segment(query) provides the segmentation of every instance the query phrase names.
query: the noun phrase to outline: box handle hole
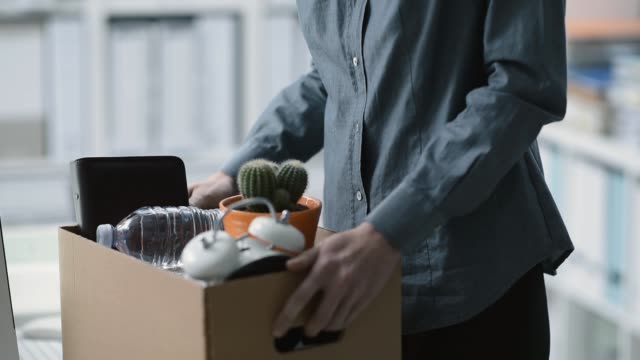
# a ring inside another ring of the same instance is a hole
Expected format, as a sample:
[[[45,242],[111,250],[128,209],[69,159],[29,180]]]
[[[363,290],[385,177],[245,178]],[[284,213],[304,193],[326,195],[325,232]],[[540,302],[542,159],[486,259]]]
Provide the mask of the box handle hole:
[[[285,353],[302,350],[334,343],[338,342],[343,337],[343,331],[325,331],[321,332],[316,336],[311,338],[305,335],[303,327],[297,327],[289,330],[284,336],[274,339],[274,348],[281,353]]]

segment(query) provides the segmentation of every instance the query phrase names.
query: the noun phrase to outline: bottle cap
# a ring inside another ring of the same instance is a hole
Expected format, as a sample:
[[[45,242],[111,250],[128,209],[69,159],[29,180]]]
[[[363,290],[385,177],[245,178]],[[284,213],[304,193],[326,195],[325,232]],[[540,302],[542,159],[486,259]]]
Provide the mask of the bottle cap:
[[[98,226],[96,233],[97,237],[97,242],[102,245],[108,248],[112,248],[115,228],[109,224],[104,224]]]

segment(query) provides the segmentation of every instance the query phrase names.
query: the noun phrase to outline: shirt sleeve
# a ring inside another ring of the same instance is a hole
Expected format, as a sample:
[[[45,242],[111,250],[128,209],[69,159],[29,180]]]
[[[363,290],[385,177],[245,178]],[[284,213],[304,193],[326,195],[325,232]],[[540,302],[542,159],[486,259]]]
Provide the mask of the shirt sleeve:
[[[317,70],[314,66],[311,71],[280,92],[261,115],[245,140],[238,150],[222,167],[222,171],[235,178],[240,168],[246,161],[258,158],[263,158],[278,162],[290,159],[297,159],[305,162],[322,149],[324,138],[324,116],[327,93]]]
[[[489,0],[483,38],[485,67],[488,74],[487,84],[470,92],[466,99],[466,108],[454,119],[439,129],[425,146],[418,165],[397,188],[369,214],[365,221],[369,222],[389,240],[394,247],[404,252],[410,251],[438,227],[452,218],[470,213],[488,199],[503,176],[522,158],[545,124],[562,120],[566,110],[566,46],[565,41],[564,0]]]

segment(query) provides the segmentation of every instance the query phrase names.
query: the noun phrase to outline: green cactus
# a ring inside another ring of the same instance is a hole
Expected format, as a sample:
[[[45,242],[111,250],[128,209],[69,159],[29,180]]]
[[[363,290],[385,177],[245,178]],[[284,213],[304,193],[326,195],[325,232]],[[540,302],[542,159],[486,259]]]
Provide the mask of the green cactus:
[[[276,190],[276,175],[273,169],[274,163],[261,159],[246,162],[241,168],[238,173],[237,182],[238,188],[241,194],[244,198],[263,197],[271,200]],[[264,206],[259,205],[254,208],[250,208],[249,210],[261,212],[264,210]]]
[[[292,204],[291,199],[291,197],[288,191],[284,189],[277,189],[274,194],[273,199],[273,203],[276,209],[276,211],[280,212],[284,210],[289,210]]]
[[[308,183],[308,175],[303,163],[297,160],[290,160],[282,163],[277,174],[277,188],[285,189],[289,192],[291,204],[296,204],[303,194],[307,187]]]
[[[237,180],[238,189],[244,198],[263,197],[269,199],[274,205],[278,212],[289,209],[293,209],[300,198],[306,189],[308,181],[308,175],[302,162],[295,160],[290,160],[278,165],[273,162],[262,159],[248,161],[239,169]],[[264,212],[268,211],[264,205],[250,206],[248,210],[254,212]]]
[[[277,174],[280,168],[280,165],[274,162],[269,161],[269,163],[271,166],[275,174]]]

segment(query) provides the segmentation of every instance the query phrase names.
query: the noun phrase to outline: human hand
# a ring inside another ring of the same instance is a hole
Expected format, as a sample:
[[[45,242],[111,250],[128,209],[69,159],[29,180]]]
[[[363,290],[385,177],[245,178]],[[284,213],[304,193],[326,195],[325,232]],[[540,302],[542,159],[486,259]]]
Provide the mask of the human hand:
[[[233,178],[223,172],[219,171],[210,176],[206,179],[190,185],[188,189],[189,195],[189,203],[194,206],[204,209],[217,208],[220,201],[226,198],[237,194],[236,186]]]
[[[345,329],[369,304],[382,290],[394,272],[400,260],[400,253],[389,244],[382,234],[377,231],[371,224],[364,223],[357,228],[330,236],[318,246],[287,262],[288,271],[299,272],[311,269],[305,279],[292,295],[274,324],[273,333],[274,337],[281,337],[291,328],[296,318],[316,294],[322,294],[318,307],[305,326],[305,333],[311,337],[315,336],[321,331],[335,331]]]

